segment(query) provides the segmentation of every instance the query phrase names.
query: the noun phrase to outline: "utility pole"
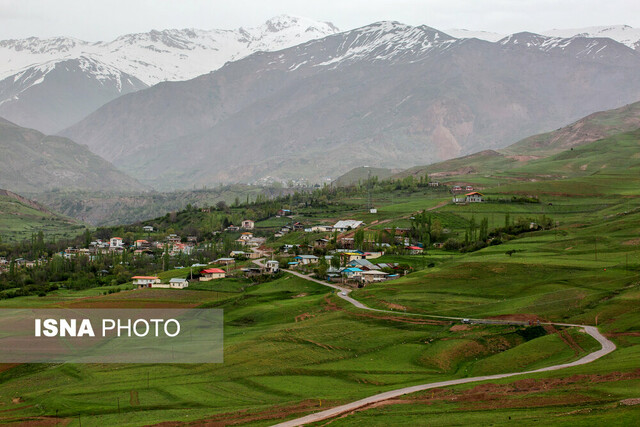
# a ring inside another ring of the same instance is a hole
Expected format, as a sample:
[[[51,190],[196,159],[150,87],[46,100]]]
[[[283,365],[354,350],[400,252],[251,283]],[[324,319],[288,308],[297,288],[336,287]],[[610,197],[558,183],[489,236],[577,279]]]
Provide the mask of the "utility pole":
[[[368,172],[367,188],[368,192],[368,209],[370,212],[372,208],[371,189],[371,169],[369,169]]]

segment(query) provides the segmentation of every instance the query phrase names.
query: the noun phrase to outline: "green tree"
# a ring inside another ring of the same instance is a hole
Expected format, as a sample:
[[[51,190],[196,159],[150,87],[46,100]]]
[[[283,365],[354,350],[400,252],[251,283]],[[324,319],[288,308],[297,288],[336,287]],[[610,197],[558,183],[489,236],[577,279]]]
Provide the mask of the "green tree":
[[[317,268],[316,269],[316,273],[319,278],[323,279],[325,278],[327,273],[328,267],[326,260],[324,256],[321,256],[319,259]]]

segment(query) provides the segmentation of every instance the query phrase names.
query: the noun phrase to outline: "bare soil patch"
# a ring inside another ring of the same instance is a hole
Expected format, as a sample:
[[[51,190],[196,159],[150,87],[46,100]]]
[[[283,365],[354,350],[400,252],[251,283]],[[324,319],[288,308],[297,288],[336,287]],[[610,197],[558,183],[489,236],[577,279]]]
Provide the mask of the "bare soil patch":
[[[463,324],[457,324],[448,329],[452,332],[454,332],[467,331],[472,329],[469,325]]]

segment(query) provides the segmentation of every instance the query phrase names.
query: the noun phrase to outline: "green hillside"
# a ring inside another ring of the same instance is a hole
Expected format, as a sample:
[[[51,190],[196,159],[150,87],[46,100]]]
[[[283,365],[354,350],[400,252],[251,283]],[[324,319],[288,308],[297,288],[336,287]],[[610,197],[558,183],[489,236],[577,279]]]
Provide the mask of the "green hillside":
[[[365,182],[367,179],[376,177],[381,180],[386,179],[393,175],[394,171],[390,169],[364,166],[366,167],[358,167],[351,170],[334,180],[334,184],[340,186],[346,186],[356,184],[360,182]]]
[[[57,239],[74,237],[82,232],[85,228],[81,223],[54,213],[34,202],[6,190],[0,190],[0,237],[4,243],[21,241],[27,239],[32,235],[42,231],[47,239]]]

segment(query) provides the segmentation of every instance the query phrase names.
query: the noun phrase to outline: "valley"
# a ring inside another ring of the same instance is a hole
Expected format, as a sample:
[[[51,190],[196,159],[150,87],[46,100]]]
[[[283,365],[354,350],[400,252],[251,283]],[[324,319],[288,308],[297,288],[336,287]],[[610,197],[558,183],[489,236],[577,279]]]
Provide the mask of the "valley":
[[[9,38],[0,43],[0,307],[0,424],[33,426],[332,425],[340,426],[503,425],[636,425],[640,412],[640,30],[628,25],[591,25],[607,19],[578,20],[594,13],[586,3],[558,25],[549,16],[561,15],[566,5],[521,4],[517,14],[506,3],[489,15],[484,1],[464,9],[486,22],[469,30],[448,21],[467,25],[460,11],[439,16],[435,2],[428,7],[438,28],[420,24],[426,6],[408,1],[381,15],[362,5],[357,21],[344,19],[351,4],[315,6],[332,11],[341,25],[284,14],[264,20],[279,7],[263,4],[243,5],[244,27],[230,18],[223,29],[199,29],[184,23],[219,23],[235,5],[222,2],[201,21],[183,20],[192,2],[145,4],[141,15],[134,0],[114,18],[103,8],[105,25],[133,16],[139,22],[100,42],[77,36]],[[95,319],[174,317],[175,335],[152,336],[115,332],[92,342],[74,333],[83,312]],[[46,318],[63,327],[30,342],[33,320],[41,326]],[[36,22],[36,13],[20,15],[13,5],[1,23]],[[394,20],[410,10],[417,15],[405,23]],[[499,28],[490,24],[507,16],[514,22]],[[517,22],[524,10],[531,25]],[[166,21],[153,14],[168,10]]]

